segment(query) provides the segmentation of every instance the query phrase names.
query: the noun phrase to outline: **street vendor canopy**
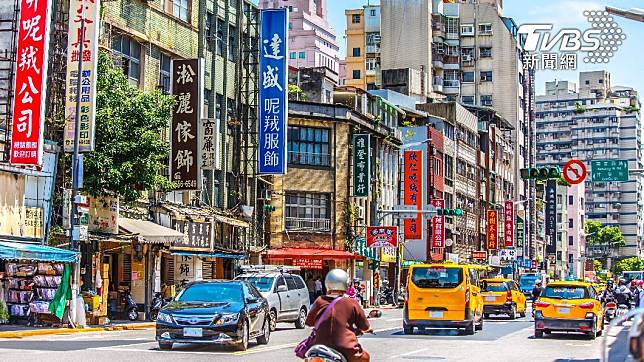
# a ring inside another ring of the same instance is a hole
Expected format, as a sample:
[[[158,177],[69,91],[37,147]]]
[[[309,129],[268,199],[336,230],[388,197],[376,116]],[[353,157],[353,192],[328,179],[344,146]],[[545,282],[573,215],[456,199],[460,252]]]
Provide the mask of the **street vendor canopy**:
[[[322,259],[353,259],[358,257],[352,253],[347,251],[326,249],[300,248],[282,248],[280,249],[270,249],[267,253],[268,258],[279,259],[287,258]]]
[[[119,218],[119,228],[132,234],[136,234],[140,236],[141,242],[154,244],[169,243],[180,241],[184,239],[185,235],[178,231],[146,220],[142,220],[123,218]]]
[[[81,253],[53,247],[36,244],[21,243],[0,241],[0,259],[11,260],[29,260],[53,262],[66,262],[73,263],[77,261]]]

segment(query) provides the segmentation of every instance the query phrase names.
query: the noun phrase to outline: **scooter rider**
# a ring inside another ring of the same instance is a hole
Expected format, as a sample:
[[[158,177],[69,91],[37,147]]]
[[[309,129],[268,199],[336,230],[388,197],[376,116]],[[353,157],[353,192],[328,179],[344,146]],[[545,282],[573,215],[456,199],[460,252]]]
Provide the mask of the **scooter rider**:
[[[627,281],[621,278],[619,282],[619,287],[615,290],[614,294],[618,304],[621,305],[626,305],[630,310],[630,303],[632,299],[632,293],[630,289],[627,284]]]
[[[353,298],[343,298],[335,303],[332,310],[324,315],[324,319],[319,322],[319,326],[316,331],[314,344],[321,344],[337,350],[350,362],[370,362],[370,356],[359,343],[357,336],[363,333],[368,333],[372,330],[363,310]],[[318,316],[322,316],[325,309],[337,298],[342,298],[347,291],[350,281],[348,274],[342,269],[333,269],[326,276],[325,281],[327,296],[322,296],[315,301],[307,317],[306,325],[313,327]]]

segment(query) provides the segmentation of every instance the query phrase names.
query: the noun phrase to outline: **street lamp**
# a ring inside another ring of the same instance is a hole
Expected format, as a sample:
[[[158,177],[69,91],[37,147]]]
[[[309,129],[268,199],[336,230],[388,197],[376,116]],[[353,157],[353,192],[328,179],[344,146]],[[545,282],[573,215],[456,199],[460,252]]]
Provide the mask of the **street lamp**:
[[[644,10],[636,8],[634,8],[627,10],[606,6],[605,10],[609,13],[613,15],[636,21],[644,22]]]

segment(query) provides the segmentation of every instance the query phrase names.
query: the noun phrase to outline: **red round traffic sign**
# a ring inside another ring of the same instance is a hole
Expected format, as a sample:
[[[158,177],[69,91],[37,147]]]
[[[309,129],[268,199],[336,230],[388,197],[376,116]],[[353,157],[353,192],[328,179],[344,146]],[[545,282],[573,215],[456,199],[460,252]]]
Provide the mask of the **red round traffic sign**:
[[[582,161],[575,159],[570,160],[564,165],[562,173],[563,178],[570,184],[577,184],[582,183],[585,179],[587,175],[587,170],[585,165]]]

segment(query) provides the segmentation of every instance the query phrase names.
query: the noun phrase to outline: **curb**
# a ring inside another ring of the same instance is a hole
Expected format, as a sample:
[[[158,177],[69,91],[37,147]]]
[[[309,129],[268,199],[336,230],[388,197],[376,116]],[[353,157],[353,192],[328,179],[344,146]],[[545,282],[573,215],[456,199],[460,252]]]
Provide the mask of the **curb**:
[[[145,323],[116,325],[105,327],[93,327],[72,329],[70,328],[45,329],[41,329],[18,331],[8,331],[0,332],[0,338],[22,338],[27,337],[48,335],[65,334],[86,333],[97,332],[112,331],[135,330],[142,330],[154,328],[156,324],[155,322]]]

